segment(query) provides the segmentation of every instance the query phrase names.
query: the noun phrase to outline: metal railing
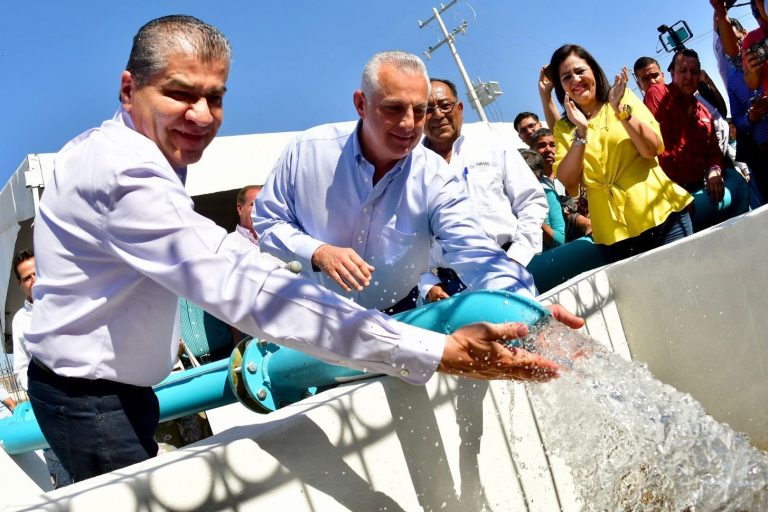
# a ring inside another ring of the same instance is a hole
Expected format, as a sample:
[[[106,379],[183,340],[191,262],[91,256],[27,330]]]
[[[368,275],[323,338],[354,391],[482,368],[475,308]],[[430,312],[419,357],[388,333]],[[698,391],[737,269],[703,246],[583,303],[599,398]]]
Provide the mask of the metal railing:
[[[28,396],[13,371],[11,357],[7,354],[3,353],[0,356],[0,386],[4,387],[17,403],[28,400]]]

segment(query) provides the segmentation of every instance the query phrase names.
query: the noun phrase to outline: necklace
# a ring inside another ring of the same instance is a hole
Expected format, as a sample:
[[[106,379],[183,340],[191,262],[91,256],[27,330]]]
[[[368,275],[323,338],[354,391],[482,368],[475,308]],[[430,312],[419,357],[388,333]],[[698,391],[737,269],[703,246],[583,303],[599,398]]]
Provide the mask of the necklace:
[[[590,120],[594,118],[600,111],[602,109],[602,105],[600,105],[592,112],[585,112],[585,115],[588,120]]]

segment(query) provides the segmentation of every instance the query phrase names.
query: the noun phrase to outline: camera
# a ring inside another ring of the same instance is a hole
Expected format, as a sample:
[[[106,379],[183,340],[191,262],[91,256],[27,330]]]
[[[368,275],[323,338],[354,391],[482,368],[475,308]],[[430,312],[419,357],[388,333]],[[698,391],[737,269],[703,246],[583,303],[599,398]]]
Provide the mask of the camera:
[[[762,40],[752,45],[747,49],[747,53],[754,54],[758,56],[758,63],[762,64],[768,60],[768,47],[766,44],[766,40]]]

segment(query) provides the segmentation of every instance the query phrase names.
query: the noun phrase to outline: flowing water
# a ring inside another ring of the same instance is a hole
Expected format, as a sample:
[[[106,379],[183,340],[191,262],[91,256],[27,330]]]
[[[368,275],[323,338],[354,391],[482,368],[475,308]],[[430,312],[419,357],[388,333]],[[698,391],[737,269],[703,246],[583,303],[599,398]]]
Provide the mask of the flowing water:
[[[751,446],[747,438],[711,418],[694,398],[655,379],[644,365],[626,361],[588,337],[570,330],[558,322],[552,321],[534,329],[526,343],[533,343],[538,353],[556,360],[570,370],[562,371],[560,378],[543,385],[529,385],[529,393],[536,409],[540,428],[549,452],[562,458],[570,468],[586,511],[768,511],[768,454]]]

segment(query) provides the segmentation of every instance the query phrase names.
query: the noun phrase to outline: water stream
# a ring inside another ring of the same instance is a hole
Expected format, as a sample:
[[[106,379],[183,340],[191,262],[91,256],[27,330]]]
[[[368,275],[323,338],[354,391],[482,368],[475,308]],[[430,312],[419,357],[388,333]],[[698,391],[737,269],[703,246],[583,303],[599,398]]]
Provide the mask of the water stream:
[[[536,409],[540,428],[549,453],[562,458],[570,468],[586,511],[768,511],[768,454],[751,446],[747,438],[711,418],[694,398],[655,379],[644,365],[626,361],[590,338],[551,321],[533,330],[527,343],[534,343],[538,353],[556,360],[569,369],[560,378],[546,384],[529,385],[529,393]]]

